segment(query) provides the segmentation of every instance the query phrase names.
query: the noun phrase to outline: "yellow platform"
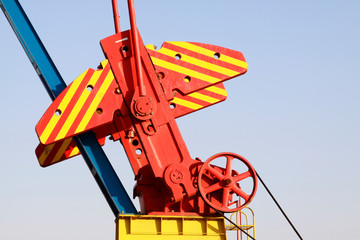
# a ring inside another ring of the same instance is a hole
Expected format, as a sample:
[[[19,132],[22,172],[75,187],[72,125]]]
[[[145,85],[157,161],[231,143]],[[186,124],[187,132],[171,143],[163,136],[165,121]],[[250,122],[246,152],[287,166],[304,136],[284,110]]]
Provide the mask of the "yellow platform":
[[[223,217],[210,217],[188,216],[142,215],[136,215],[120,214],[116,221],[116,240],[226,240],[226,233],[224,219]]]

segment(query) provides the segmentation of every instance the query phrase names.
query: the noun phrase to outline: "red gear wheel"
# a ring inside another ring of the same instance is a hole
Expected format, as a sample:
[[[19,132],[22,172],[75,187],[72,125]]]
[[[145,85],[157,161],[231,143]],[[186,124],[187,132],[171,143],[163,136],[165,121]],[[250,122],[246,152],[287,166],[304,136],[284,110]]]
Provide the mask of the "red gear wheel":
[[[205,161],[199,172],[198,179],[198,185],[199,191],[204,201],[213,208],[223,212],[233,212],[241,210],[244,207],[251,202],[255,195],[257,188],[257,179],[256,172],[250,163],[243,157],[237,154],[225,152],[226,153],[219,153],[211,157]],[[245,179],[250,177],[254,183],[250,194],[248,194],[240,188],[240,182]],[[240,174],[236,171],[232,169],[234,159],[238,160],[248,168],[248,170]],[[222,157],[226,157],[226,168],[224,169],[210,164],[214,160]],[[245,201],[239,201],[238,205],[234,208],[229,207],[234,204],[232,200],[233,193],[235,194]]]

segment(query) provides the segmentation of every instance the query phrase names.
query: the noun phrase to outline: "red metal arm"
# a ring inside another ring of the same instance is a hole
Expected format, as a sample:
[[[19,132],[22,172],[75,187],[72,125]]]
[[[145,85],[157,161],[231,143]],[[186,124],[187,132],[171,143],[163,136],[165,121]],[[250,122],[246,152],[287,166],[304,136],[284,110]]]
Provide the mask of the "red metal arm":
[[[118,5],[117,0],[112,0],[113,15],[114,19],[115,33],[119,33],[121,32],[119,17],[120,17],[118,11]]]
[[[129,14],[131,26],[132,32],[131,30],[132,43],[134,50],[136,69],[136,73],[133,74],[136,76],[139,90],[139,93],[141,97],[145,97],[146,95],[146,89],[143,78],[143,73],[141,70],[141,66],[140,47],[139,34],[136,23],[135,10],[133,0],[128,0],[128,4]]]

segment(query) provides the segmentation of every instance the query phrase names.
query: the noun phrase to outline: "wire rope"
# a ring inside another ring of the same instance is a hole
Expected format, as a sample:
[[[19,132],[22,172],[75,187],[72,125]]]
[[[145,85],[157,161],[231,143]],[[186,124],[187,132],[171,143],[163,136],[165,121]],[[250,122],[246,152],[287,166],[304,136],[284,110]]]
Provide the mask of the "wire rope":
[[[283,215],[291,226],[292,228],[295,232],[299,238],[299,239],[303,240],[303,239],[295,227],[287,216],[283,209],[282,209],[280,205],[275,198],[264,182],[261,178],[259,174],[256,172],[258,178],[266,190],[277,206],[282,213]]]

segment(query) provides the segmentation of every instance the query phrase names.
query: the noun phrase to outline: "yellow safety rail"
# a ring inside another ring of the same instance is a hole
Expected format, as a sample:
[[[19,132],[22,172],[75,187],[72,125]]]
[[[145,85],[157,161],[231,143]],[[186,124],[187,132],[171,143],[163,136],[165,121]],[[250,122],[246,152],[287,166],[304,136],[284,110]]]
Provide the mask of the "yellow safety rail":
[[[230,220],[233,222],[243,230],[247,232],[249,235],[249,230],[252,229],[252,237],[256,238],[255,237],[255,220],[254,213],[252,209],[248,207],[244,207],[243,210],[232,213],[230,217]],[[241,231],[233,224],[228,224],[230,225],[225,225],[226,232],[227,231]],[[249,219],[245,211],[248,210],[251,214],[251,220],[253,221],[249,221]],[[241,238],[242,240],[242,233],[240,233]],[[249,239],[249,236],[247,236],[247,240]],[[235,216],[235,220],[233,219]],[[239,233],[238,236],[239,238]]]

